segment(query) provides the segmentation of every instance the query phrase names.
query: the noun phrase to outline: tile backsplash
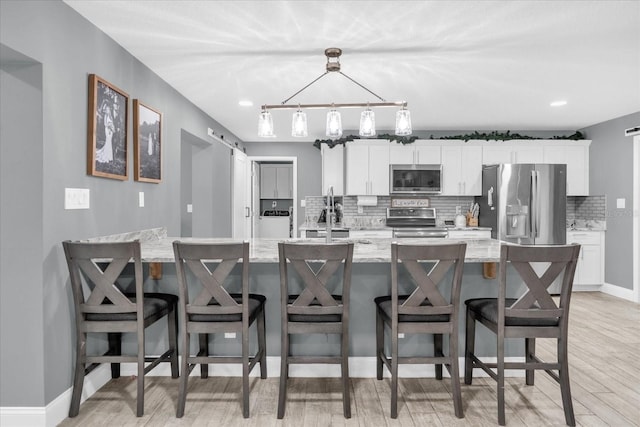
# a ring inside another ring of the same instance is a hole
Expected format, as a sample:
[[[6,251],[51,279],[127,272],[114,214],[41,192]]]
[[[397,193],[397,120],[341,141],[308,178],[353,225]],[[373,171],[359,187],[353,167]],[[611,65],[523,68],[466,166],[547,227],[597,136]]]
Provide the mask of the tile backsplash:
[[[578,219],[587,220],[597,220],[601,221],[606,219],[606,196],[568,196],[566,214],[568,222]],[[335,201],[343,205],[343,216],[355,218],[359,217],[386,218],[386,210],[390,205],[390,196],[377,196],[377,206],[362,206],[362,213],[358,213],[357,196],[336,196]],[[438,218],[442,220],[454,220],[456,206],[461,206],[464,213],[475,199],[471,196],[434,196],[429,198],[431,207],[436,208]],[[314,217],[318,218],[322,209],[326,206],[325,198],[321,196],[309,196],[305,198],[306,204],[305,214],[312,222]]]
[[[390,205],[390,196],[377,196],[377,206],[362,206],[362,213],[358,213],[357,196],[340,196],[336,198],[336,203],[341,203],[343,206],[343,213],[344,217],[357,217],[386,218],[386,210]],[[475,198],[471,196],[450,197],[444,196],[435,196],[430,198],[430,206],[435,208],[439,219],[446,220],[453,220],[456,212],[456,206],[462,206],[463,212],[467,210]],[[319,216],[321,211],[326,205],[324,196],[309,196],[305,198],[306,207],[305,215],[311,218]]]
[[[567,211],[566,215],[568,220],[582,219],[587,220],[599,220],[601,221],[606,219],[606,196],[569,196],[567,199]]]

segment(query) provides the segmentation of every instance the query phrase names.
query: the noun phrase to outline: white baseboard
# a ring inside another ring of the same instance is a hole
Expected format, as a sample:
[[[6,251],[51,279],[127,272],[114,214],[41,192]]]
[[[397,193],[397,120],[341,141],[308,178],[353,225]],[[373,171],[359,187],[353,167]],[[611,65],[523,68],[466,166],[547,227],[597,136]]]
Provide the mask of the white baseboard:
[[[73,388],[69,388],[45,407],[0,407],[0,427],[54,427],[67,418]],[[324,365],[290,365],[289,377],[340,377],[340,365]],[[103,364],[85,378],[81,402],[83,402],[91,396],[111,379],[110,368],[108,364]],[[350,357],[349,362],[349,373],[351,378],[376,378],[376,357]],[[435,367],[431,365],[399,365],[399,378],[435,378]],[[241,376],[241,366],[237,364],[213,364],[208,367],[210,376]],[[269,377],[280,377],[280,357],[267,357],[267,371]],[[171,373],[169,364],[164,363],[158,366],[150,372],[147,376],[165,376],[170,377]],[[136,363],[122,363],[121,368],[121,376],[137,375]],[[505,377],[524,377],[524,371],[517,370],[506,370]],[[460,376],[464,374],[464,357],[459,357],[459,364]],[[477,369],[473,372],[474,377],[488,377],[484,371]],[[504,360],[508,362],[523,362],[523,357],[511,357]],[[200,367],[196,366],[190,375],[195,376],[200,376]],[[250,375],[255,378],[261,374],[257,366]],[[482,358],[486,362],[496,362],[496,357]],[[390,377],[389,371],[384,367],[384,377]],[[443,368],[443,376],[449,377],[447,370]]]
[[[572,290],[574,292],[592,292],[601,291],[601,289],[602,285],[580,285],[574,284]]]
[[[622,288],[622,287],[607,283],[604,283],[599,290],[604,293],[620,298],[634,302],[636,302],[634,293],[633,289]]]

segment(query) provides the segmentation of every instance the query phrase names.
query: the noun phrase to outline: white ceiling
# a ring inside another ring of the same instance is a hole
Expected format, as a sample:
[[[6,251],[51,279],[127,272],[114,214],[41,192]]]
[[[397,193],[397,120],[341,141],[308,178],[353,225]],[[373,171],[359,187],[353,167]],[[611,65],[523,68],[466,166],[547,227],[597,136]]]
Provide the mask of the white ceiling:
[[[325,47],[342,47],[342,71],[388,101],[407,101],[415,130],[574,130],[640,110],[640,1],[268,1],[64,0],[200,108],[245,141],[257,141],[257,118],[262,104],[279,104],[325,71]],[[376,102],[376,98],[338,74],[331,73],[293,99],[291,103]],[[291,110],[273,111],[277,140],[290,141]],[[310,110],[308,141],[324,137],[324,110]],[[395,108],[376,109],[378,132],[393,132]],[[358,129],[358,110],[343,110],[344,129]],[[565,107],[550,107],[551,101],[567,100]],[[253,107],[239,107],[239,100],[252,100]]]

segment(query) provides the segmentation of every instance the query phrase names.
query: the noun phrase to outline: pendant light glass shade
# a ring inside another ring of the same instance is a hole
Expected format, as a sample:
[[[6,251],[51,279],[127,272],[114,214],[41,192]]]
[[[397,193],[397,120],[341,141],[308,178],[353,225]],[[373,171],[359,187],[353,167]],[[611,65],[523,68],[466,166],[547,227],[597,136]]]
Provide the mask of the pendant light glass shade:
[[[307,117],[305,113],[299,110],[293,114],[292,123],[292,137],[308,137]]]
[[[339,112],[335,110],[331,110],[327,115],[326,128],[326,136],[335,139],[342,137],[342,131],[341,116]]]
[[[403,108],[396,113],[396,118],[395,135],[401,136],[408,135],[412,135],[412,129],[410,111]]]
[[[365,137],[372,137],[376,135],[375,122],[375,114],[371,109],[367,108],[366,110],[361,113],[359,132],[359,135]]]
[[[275,136],[274,132],[273,121],[270,111],[263,110],[259,116],[258,131],[258,137],[273,137]]]

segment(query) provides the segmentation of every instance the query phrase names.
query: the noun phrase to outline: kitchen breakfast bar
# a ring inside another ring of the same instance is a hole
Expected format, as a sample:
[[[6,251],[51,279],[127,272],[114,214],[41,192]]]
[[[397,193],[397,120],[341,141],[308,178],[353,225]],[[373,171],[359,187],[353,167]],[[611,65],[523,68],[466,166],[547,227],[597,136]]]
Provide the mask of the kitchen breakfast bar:
[[[390,294],[390,245],[393,239],[344,239],[354,243],[349,334],[349,354],[352,361],[352,376],[375,377],[375,310],[374,298]],[[283,239],[250,239],[250,291],[266,296],[266,319],[267,353],[270,358],[280,356],[280,281],[278,261],[278,242]],[[231,238],[168,238],[163,228],[140,232],[94,239],[90,241],[140,240],[142,261],[150,267],[145,269],[145,291],[177,293],[177,283],[172,242],[178,240],[185,242],[212,243],[233,242]],[[460,358],[464,353],[464,301],[471,298],[486,297],[497,297],[498,283],[496,278],[484,278],[483,269],[486,263],[498,263],[500,254],[500,242],[492,239],[480,240],[466,240],[467,247],[460,300],[459,337]],[[303,335],[292,338],[292,353],[303,355],[310,354],[339,354],[339,337],[330,335]],[[408,335],[400,340],[400,353],[409,356],[430,353],[433,348],[432,335]],[[480,326],[477,330],[476,354],[493,358],[496,354],[495,335]],[[240,351],[240,340],[217,335],[210,336],[210,347],[215,354],[229,355]],[[165,331],[151,330],[147,333],[147,345],[150,352],[156,344],[161,349],[166,345]],[[507,340],[505,351],[506,357],[523,357],[524,345],[520,342]],[[516,294],[524,291],[523,284],[514,271],[508,290]],[[451,243],[456,240],[401,239],[402,243],[436,244]],[[239,293],[239,269],[237,265],[231,276],[234,283],[228,290]],[[412,372],[411,376],[429,376],[433,374],[433,366],[419,366],[419,373]],[[293,242],[322,243],[325,239],[288,239]],[[250,337],[252,351],[256,344],[255,333],[252,329]],[[307,371],[293,370],[294,375],[314,375]],[[278,375],[272,368],[268,376]],[[124,347],[135,343],[124,341]],[[272,367],[277,369],[277,363],[269,363]]]

